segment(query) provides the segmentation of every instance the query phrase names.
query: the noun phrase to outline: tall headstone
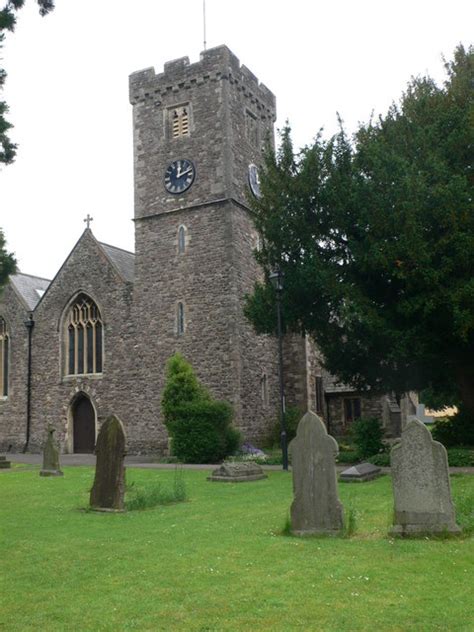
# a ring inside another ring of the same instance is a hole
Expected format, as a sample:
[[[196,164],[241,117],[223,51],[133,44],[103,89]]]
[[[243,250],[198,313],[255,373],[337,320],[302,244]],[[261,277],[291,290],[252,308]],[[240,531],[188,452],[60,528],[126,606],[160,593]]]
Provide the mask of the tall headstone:
[[[296,436],[291,443],[294,499],[291,508],[291,530],[296,535],[325,534],[336,534],[343,529],[343,508],[338,496],[335,459],[339,449],[336,440],[328,434],[324,424],[318,416],[311,412],[307,412],[299,423]]]
[[[97,457],[94,483],[90,495],[90,505],[93,510],[100,511],[124,511],[125,470],[124,464],[125,450],[125,435],[122,423],[112,414],[103,424],[99,433],[95,450]]]
[[[60,468],[59,455],[59,448],[54,436],[55,430],[54,426],[50,425],[49,424],[47,432],[47,437],[43,451],[43,465],[40,471],[40,476],[62,476],[63,474]]]
[[[391,449],[391,467],[394,498],[394,524],[390,531],[392,535],[411,535],[446,532],[459,533],[460,529],[455,521],[455,512],[451,497],[447,455],[446,450],[442,444],[433,440],[430,432],[423,423],[415,419],[410,421],[401,435],[401,441]]]

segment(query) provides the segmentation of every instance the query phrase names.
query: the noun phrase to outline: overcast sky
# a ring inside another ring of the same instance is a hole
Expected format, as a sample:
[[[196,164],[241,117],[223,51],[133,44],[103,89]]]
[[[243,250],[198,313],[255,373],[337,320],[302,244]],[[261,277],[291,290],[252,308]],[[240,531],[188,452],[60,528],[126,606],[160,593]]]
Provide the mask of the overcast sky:
[[[4,230],[9,249],[16,253],[21,271],[52,279],[86,226],[82,220],[89,212],[94,218],[91,228],[99,240],[130,250],[134,249],[133,225],[132,114],[128,99],[128,74],[151,65],[160,73],[165,61],[187,55],[193,63],[203,49],[202,0],[94,0],[57,0],[54,13],[41,19],[35,1],[29,0],[19,15],[17,30],[6,39],[1,62],[9,74],[3,95],[10,107],[9,119],[15,126],[11,135],[19,147],[15,164],[0,169],[0,227]],[[392,100],[399,98],[411,76],[427,74],[443,81],[442,54],[450,59],[458,42],[467,46],[473,41],[474,3],[470,0],[325,0],[206,0],[208,48],[225,43],[276,95],[279,127],[289,118],[296,147],[309,143],[321,126],[329,134],[336,130],[336,111],[341,114],[350,132],[374,113],[385,112]]]

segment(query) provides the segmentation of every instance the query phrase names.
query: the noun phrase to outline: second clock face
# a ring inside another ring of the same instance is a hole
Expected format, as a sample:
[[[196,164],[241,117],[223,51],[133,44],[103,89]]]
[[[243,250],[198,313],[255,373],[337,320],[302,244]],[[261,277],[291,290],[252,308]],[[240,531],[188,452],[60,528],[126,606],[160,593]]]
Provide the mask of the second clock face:
[[[190,188],[195,178],[195,168],[193,163],[187,159],[179,159],[172,162],[167,168],[165,174],[165,187],[168,192],[175,194],[179,194]]]

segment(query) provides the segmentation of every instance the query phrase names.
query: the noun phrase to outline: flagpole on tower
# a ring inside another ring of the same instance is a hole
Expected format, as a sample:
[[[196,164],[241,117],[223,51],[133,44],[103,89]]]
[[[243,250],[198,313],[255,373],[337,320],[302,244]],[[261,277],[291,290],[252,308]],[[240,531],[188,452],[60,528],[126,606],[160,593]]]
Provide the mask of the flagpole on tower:
[[[204,49],[202,50],[206,50],[206,44],[207,46],[206,37],[206,5],[205,0],[203,0],[203,25],[204,45]]]

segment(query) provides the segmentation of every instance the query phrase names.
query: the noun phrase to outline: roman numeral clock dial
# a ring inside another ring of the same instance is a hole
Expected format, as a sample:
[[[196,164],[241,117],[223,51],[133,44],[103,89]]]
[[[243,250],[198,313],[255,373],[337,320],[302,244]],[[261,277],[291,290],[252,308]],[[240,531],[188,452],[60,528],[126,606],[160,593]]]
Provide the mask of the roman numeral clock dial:
[[[195,176],[195,168],[193,163],[187,159],[178,159],[169,164],[166,170],[164,182],[166,190],[171,193],[176,194],[182,193],[192,186]]]

